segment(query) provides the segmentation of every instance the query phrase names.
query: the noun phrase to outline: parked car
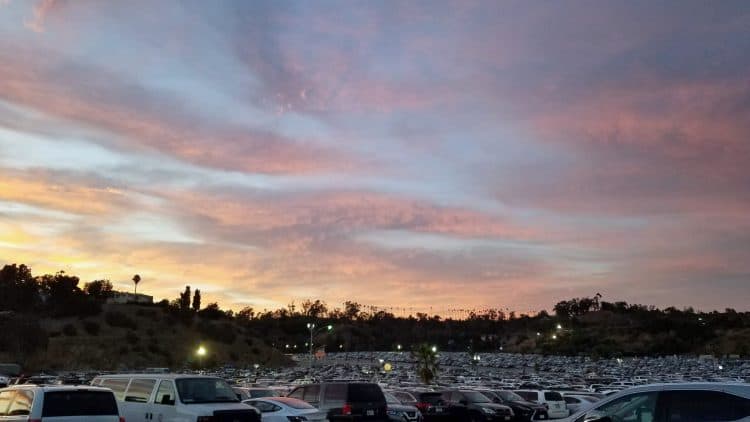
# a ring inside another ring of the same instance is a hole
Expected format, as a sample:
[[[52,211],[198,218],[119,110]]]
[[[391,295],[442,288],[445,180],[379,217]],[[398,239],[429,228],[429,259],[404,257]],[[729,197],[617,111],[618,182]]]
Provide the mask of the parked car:
[[[514,416],[513,412],[510,407],[494,403],[486,396],[476,391],[466,390],[449,390],[442,393],[444,401],[448,404],[448,412],[451,416],[451,420],[458,421],[469,421],[473,422],[484,421],[511,421]]]
[[[387,413],[391,421],[398,422],[417,422],[422,420],[422,416],[419,410],[415,406],[404,404],[393,395],[387,392],[384,392],[387,405]]]
[[[547,412],[550,419],[566,418],[570,413],[562,396],[559,392],[547,390],[516,390],[514,392],[526,400],[542,404],[547,406]]]
[[[563,398],[570,413],[571,414],[575,413],[579,411],[587,409],[592,407],[598,400],[592,397],[584,395],[564,394]]]
[[[719,421],[725,422],[747,420],[750,416],[750,385],[730,383],[677,383],[673,384],[656,384],[636,387],[621,391],[596,403],[592,408],[578,412],[567,419],[566,422],[611,422],[626,421],[631,422],[676,421],[698,422]]]
[[[170,374],[155,374],[136,374],[106,375],[93,378],[92,385],[110,388],[118,401],[122,414],[128,422],[148,420],[166,421],[199,420],[208,420],[242,422],[260,422],[260,411],[240,402],[227,382],[218,377]]]
[[[239,400],[244,401],[251,399],[257,398],[272,397],[278,397],[279,395],[276,391],[269,388],[253,387],[232,387],[237,396]]]
[[[415,406],[418,402],[417,398],[411,393],[405,391],[393,390],[389,390],[384,392],[391,394],[403,404]]]
[[[292,390],[287,397],[303,400],[325,412],[329,421],[379,421],[384,422],[388,420],[386,399],[379,385],[372,383],[317,383],[300,386]]]
[[[497,391],[482,392],[496,403],[505,405],[511,408],[514,413],[514,420],[526,422],[536,420],[545,420],[549,419],[547,412],[547,407],[541,404],[529,401],[509,390],[495,390]]]
[[[450,420],[450,415],[447,404],[444,400],[441,392],[415,392],[411,394],[417,399],[417,403],[415,405],[420,411],[425,422],[442,422]]]
[[[320,421],[322,422],[326,420],[326,414],[308,403],[304,401],[288,397],[267,397],[244,400],[243,403],[247,404],[257,409],[261,412],[261,418],[262,422],[287,422]]]
[[[55,386],[17,385],[0,390],[0,420],[11,422],[47,421],[70,422],[125,422],[120,415],[115,397],[112,391],[106,388],[86,386]]]

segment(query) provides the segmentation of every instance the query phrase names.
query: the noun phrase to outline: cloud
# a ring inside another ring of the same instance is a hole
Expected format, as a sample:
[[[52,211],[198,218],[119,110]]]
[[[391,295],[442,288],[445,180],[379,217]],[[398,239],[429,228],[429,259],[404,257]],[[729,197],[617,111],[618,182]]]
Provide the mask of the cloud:
[[[25,27],[35,32],[40,33],[45,32],[44,24],[48,14],[54,9],[59,2],[58,0],[42,0],[32,9],[33,16],[28,20],[23,23]]]

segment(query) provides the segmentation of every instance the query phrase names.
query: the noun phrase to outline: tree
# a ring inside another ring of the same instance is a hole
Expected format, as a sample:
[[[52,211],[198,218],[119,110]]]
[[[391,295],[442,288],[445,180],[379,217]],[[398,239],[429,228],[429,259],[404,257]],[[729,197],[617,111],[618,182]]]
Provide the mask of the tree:
[[[101,301],[105,300],[113,295],[113,284],[108,280],[104,279],[102,280],[95,280],[91,282],[85,284],[83,290],[90,298]]]
[[[255,310],[251,307],[247,306],[238,312],[236,316],[237,319],[244,322],[247,322],[253,319],[255,315]]]
[[[135,294],[137,294],[137,287],[141,280],[141,279],[140,275],[136,274],[135,274],[132,279],[133,283],[134,281],[135,290]]]
[[[412,356],[416,361],[416,372],[421,381],[425,384],[431,384],[433,380],[437,377],[439,367],[437,359],[437,355],[432,346],[426,343],[422,343],[414,347],[412,351]]]
[[[7,310],[32,310],[39,302],[39,285],[32,275],[30,268],[24,265],[5,265],[0,271],[0,309]]]
[[[311,318],[315,319],[323,316],[329,311],[325,303],[318,300],[313,301],[307,300],[301,304],[302,306],[303,314]]]
[[[358,302],[346,301],[344,304],[344,316],[346,319],[353,320],[357,319],[361,310],[361,306]]]
[[[180,301],[179,299],[180,310],[184,311],[188,311],[190,310],[191,300],[191,293],[190,286],[186,286],[184,292],[180,294]]]
[[[194,293],[192,305],[193,310],[196,312],[200,311],[201,305],[201,294],[199,289],[196,289]]]

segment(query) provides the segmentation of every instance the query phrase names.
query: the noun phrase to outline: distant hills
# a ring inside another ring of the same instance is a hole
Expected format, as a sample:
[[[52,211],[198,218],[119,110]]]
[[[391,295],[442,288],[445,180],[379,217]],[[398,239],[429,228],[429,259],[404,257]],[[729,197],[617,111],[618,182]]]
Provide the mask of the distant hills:
[[[657,308],[619,302],[606,302],[598,295],[558,302],[551,314],[543,311],[534,316],[513,314],[491,309],[471,314],[464,320],[453,320],[422,314],[404,318],[382,311],[365,312],[357,302],[345,302],[342,308],[329,309],[326,303],[316,300],[271,311],[257,312],[249,307],[237,312],[223,310],[215,302],[202,307],[199,290],[191,293],[189,286],[174,300],[150,304],[124,304],[106,303],[114,294],[108,280],[93,281],[80,287],[78,278],[61,272],[53,275],[33,276],[29,268],[22,265],[7,265],[0,270],[0,362],[18,362],[29,370],[50,369],[98,369],[117,370],[156,367],[212,366],[230,364],[240,367],[286,365],[292,363],[284,354],[308,351],[310,335],[307,323],[315,323],[319,329],[331,325],[332,329],[314,330],[314,350],[345,351],[406,350],[418,344],[429,343],[445,351],[537,353],[602,357],[685,354],[748,355],[750,351],[750,313],[733,310],[698,312],[690,308]],[[206,349],[205,357],[195,353],[201,344]]]

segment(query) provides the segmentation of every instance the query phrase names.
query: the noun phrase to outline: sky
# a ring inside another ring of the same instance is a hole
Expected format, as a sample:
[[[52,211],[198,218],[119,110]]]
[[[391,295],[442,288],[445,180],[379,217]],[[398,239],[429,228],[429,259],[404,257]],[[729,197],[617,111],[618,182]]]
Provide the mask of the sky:
[[[132,274],[141,274],[140,292],[174,299],[186,284],[201,290],[205,302],[218,301],[223,308],[269,309],[318,298],[335,308],[345,301],[445,314],[456,309],[548,310],[559,300],[602,293],[604,300],[705,309],[749,309],[750,279],[750,3],[744,1],[371,1],[126,1],[0,0],[0,264],[25,263],[37,274],[62,270],[87,280],[110,278],[118,289],[130,290]]]

